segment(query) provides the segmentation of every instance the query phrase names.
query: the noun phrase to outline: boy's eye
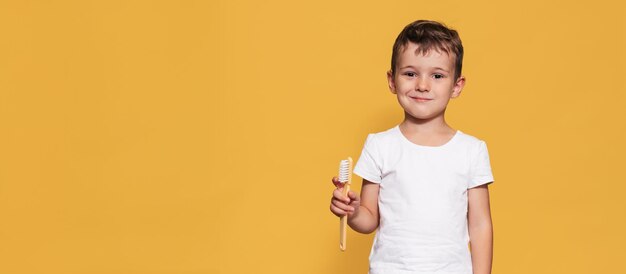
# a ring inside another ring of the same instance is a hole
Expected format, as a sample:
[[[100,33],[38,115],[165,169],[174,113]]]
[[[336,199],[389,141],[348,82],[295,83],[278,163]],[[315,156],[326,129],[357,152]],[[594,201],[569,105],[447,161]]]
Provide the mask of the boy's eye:
[[[407,72],[404,74],[410,77],[412,77],[416,76],[416,74],[412,72]]]
[[[444,78],[444,75],[440,74],[436,74],[432,76],[434,77],[432,78],[439,79]]]

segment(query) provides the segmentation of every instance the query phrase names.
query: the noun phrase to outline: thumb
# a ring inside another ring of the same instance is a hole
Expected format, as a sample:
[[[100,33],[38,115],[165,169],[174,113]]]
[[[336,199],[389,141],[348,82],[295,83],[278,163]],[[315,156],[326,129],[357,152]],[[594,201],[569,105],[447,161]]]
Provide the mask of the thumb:
[[[358,195],[354,192],[353,191],[349,191],[348,193],[348,197],[352,200],[360,201],[358,200],[360,200]]]
[[[336,176],[332,178],[332,181],[335,186],[335,187],[339,188],[343,188],[344,184],[339,181],[338,176],[337,178]]]

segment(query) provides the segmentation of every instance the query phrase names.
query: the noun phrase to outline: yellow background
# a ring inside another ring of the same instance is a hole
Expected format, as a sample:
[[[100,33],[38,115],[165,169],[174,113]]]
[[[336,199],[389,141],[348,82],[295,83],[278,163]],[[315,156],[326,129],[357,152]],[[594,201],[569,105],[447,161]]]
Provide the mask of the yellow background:
[[[351,1],[0,1],[0,273],[366,273],[372,236],[349,232],[347,253],[338,250],[338,221],[328,210],[332,186],[329,179],[336,174],[339,160],[349,155],[357,160],[367,133],[385,130],[400,122],[402,114],[393,95],[389,94],[384,73],[389,67],[392,43],[399,31],[413,19],[439,19],[460,32],[465,47],[464,72],[468,81],[462,96],[450,103],[446,118],[452,126],[487,141],[496,182],[490,188],[495,237],[493,273],[625,273],[626,151],[626,7],[619,1],[499,1],[380,1],[376,4]]]

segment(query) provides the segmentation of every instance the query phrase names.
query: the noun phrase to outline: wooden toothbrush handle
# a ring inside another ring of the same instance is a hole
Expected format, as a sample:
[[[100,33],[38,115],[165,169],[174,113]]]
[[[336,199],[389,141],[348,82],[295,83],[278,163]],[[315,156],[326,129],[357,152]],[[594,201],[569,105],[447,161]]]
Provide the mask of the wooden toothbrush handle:
[[[346,245],[347,223],[347,215],[343,215],[345,216],[340,217],[340,248],[341,252],[346,250]],[[343,190],[343,196],[347,196],[349,189],[350,184],[346,183]]]

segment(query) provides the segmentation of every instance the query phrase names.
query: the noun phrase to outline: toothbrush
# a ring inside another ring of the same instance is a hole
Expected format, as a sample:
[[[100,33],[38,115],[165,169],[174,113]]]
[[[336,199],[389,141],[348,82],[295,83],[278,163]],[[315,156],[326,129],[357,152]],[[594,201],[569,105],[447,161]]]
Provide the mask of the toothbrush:
[[[346,158],[348,159],[340,161],[339,172],[339,182],[344,185],[343,190],[343,195],[347,196],[350,189],[351,180],[352,174],[352,166],[353,162],[351,157]],[[345,251],[346,249],[347,215],[343,215],[345,216],[340,217],[340,250]]]

